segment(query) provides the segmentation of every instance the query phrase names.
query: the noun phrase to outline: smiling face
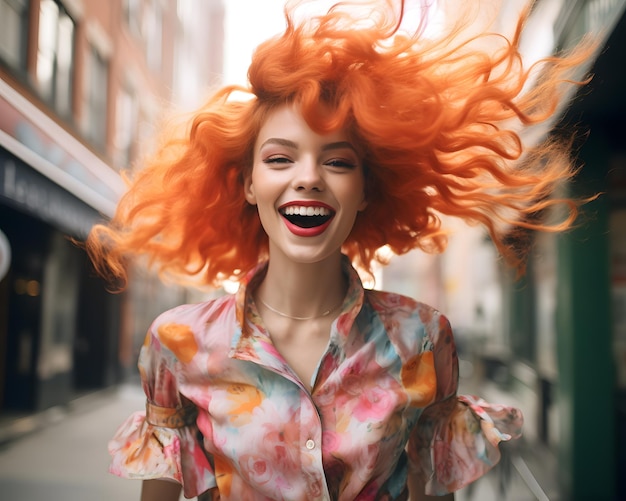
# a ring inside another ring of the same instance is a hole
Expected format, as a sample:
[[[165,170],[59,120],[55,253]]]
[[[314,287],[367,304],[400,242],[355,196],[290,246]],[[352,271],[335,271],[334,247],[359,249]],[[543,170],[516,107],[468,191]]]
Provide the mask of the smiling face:
[[[261,222],[269,238],[270,257],[274,258],[280,254],[291,261],[305,263],[319,262],[342,251],[341,247],[351,231],[358,212],[365,208],[364,179],[362,162],[355,145],[351,143],[345,130],[341,129],[325,135],[318,134],[311,129],[293,106],[285,105],[274,110],[261,128],[254,147],[253,168],[245,183],[246,200],[257,207]]]

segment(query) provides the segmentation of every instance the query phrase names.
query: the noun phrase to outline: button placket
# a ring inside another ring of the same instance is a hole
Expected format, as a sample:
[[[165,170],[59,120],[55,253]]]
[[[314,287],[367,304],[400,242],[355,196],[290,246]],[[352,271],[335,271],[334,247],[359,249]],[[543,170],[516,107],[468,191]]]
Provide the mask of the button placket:
[[[322,424],[320,416],[309,392],[302,391],[301,396],[301,418],[304,425],[301,429],[301,441],[302,453],[308,457],[306,471],[306,476],[308,477],[310,492],[320,492],[310,499],[317,501],[325,501],[330,500],[322,459]]]

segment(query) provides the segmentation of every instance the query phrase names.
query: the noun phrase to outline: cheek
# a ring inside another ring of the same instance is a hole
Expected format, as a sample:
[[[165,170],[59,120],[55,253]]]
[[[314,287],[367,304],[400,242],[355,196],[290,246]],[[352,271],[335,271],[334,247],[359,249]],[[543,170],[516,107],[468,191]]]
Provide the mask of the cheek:
[[[254,205],[256,205],[259,213],[269,212],[274,210],[277,195],[276,190],[267,180],[260,180],[256,182],[253,181],[249,189],[250,197],[247,201],[254,200]]]

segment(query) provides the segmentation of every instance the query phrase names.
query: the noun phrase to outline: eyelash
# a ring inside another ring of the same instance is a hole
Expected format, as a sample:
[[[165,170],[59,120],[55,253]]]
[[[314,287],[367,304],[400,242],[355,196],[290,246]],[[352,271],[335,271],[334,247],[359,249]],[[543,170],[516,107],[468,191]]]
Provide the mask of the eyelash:
[[[283,156],[272,156],[265,159],[263,159],[263,163],[269,164],[274,163],[287,163],[292,161],[288,158]]]
[[[325,162],[324,165],[331,167],[338,168],[343,168],[354,169],[356,166],[356,164],[350,161],[343,159],[332,159]],[[290,158],[283,156],[271,156],[263,160],[263,163],[270,164],[284,164],[292,162]]]
[[[347,160],[341,159],[334,159],[329,161],[324,165],[329,165],[333,167],[344,168],[354,169],[356,166],[353,162]]]

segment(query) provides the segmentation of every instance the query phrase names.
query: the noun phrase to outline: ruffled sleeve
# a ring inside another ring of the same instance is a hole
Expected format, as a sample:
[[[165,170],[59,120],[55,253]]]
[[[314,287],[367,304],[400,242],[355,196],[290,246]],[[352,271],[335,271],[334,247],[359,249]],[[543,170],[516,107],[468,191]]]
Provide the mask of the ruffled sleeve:
[[[425,408],[410,438],[408,452],[414,471],[423,477],[427,495],[440,495],[455,491],[478,479],[496,465],[500,458],[498,443],[520,437],[523,418],[520,410],[502,405],[492,405],[475,396],[457,396],[458,380],[458,361],[450,325],[445,317],[439,316],[438,326],[428,338],[427,349],[432,350],[433,370],[436,386],[433,402]]]
[[[216,486],[213,470],[202,444],[202,438],[195,422],[197,408],[179,393],[176,372],[179,362],[172,352],[160,341],[153,328],[148,334],[141,350],[138,365],[144,391],[147,397],[146,410],[135,412],[121,425],[107,447],[112,458],[108,471],[121,477],[139,479],[169,479],[182,484],[185,497],[192,498]]]

